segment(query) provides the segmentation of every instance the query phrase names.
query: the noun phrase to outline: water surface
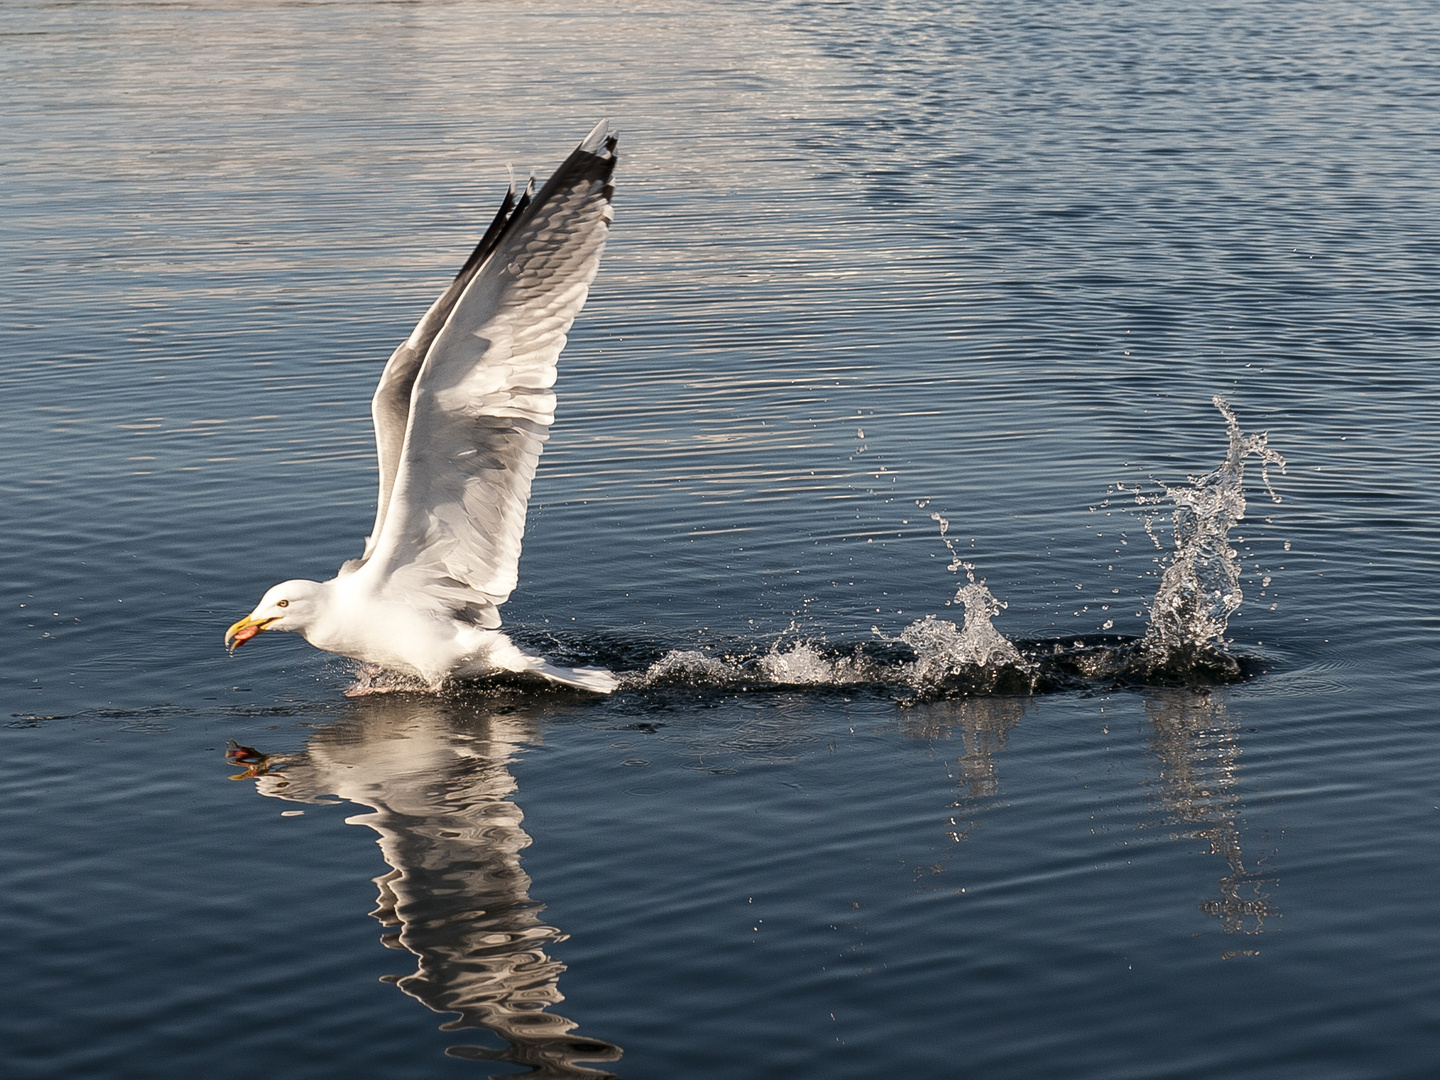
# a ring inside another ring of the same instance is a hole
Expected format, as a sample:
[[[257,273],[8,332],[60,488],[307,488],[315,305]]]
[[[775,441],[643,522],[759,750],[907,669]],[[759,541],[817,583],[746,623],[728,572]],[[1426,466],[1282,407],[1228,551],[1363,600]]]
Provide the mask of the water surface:
[[[406,1077],[510,1075],[660,1077],[1421,1077],[1433,1074],[1440,1014],[1436,665],[1438,173],[1432,7],[1311,2],[1280,7],[984,3],[639,5],[42,3],[7,7],[0,62],[4,506],[0,871],[10,902],[0,1060],[12,1076]],[[1251,473],[1235,542],[1245,597],[1226,634],[1258,673],[1226,688],[1113,686],[910,702],[903,686],[639,680],[609,700],[510,686],[347,700],[350,666],[277,634],[226,657],[220,635],[278,579],[326,576],[359,550],[374,509],[368,398],[383,360],[465,256],[515,169],[548,173],[602,115],[621,130],[613,240],[561,364],[559,419],[540,465],[509,628],[528,645],[637,672],[673,651],[740,661],[878,650],[923,616],[958,620],[949,540],[1004,607],[994,625],[1012,640],[1052,643],[1143,634],[1163,565],[1129,489],[1181,484],[1226,456],[1217,392],[1289,462],[1272,503]]]

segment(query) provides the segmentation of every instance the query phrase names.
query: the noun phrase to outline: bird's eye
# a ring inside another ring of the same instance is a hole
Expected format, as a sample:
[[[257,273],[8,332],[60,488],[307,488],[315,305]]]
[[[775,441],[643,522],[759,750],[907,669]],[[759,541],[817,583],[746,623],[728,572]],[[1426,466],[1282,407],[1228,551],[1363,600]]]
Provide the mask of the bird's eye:
[[[288,607],[289,602],[288,599],[282,599],[277,602],[277,606],[281,608]]]

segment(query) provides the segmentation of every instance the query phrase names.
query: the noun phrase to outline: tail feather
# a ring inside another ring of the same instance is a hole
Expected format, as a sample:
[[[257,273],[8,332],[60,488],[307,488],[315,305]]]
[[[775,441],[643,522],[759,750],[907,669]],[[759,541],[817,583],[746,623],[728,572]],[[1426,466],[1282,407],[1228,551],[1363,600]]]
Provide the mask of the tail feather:
[[[488,653],[484,658],[492,671],[496,668],[503,670],[532,673],[557,683],[602,694],[609,694],[618,688],[619,680],[614,674],[604,668],[569,668],[552,664],[542,658],[521,650],[503,633],[494,632],[488,643]]]
[[[601,694],[609,694],[618,688],[619,682],[614,673],[602,668],[568,668],[543,662],[530,669],[549,680],[560,684],[590,691]]]

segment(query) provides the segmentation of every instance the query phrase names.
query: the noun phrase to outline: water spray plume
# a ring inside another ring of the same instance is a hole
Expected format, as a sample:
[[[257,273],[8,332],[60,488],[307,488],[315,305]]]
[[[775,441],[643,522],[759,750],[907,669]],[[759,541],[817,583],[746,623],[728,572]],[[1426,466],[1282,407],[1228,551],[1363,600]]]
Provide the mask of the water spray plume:
[[[1190,477],[1188,485],[1166,486],[1163,496],[1138,496],[1140,504],[1172,503],[1172,551],[1163,570],[1160,586],[1151,605],[1149,624],[1139,650],[1139,661],[1152,668],[1171,667],[1222,653],[1228,621],[1243,601],[1238,556],[1230,541],[1229,532],[1244,516],[1246,505],[1243,488],[1246,459],[1259,459],[1265,488],[1273,501],[1280,502],[1269,482],[1268,468],[1273,465],[1285,471],[1284,457],[1269,448],[1266,433],[1245,435],[1231,406],[1218,394],[1211,401],[1226,419],[1229,443],[1226,459],[1216,470],[1199,477]]]
[[[1281,501],[1270,485],[1268,467],[1286,468],[1283,457],[1268,447],[1266,433],[1246,435],[1230,405],[1218,394],[1211,400],[1226,420],[1229,442],[1226,458],[1217,469],[1151,495],[1136,493],[1137,504],[1151,508],[1145,529],[1159,548],[1163,546],[1151,527],[1155,516],[1170,506],[1173,548],[1166,559],[1145,634],[1138,639],[1111,635],[1067,636],[1062,640],[1007,639],[991,622],[1007,607],[991,593],[950,537],[950,521],[934,510],[930,514],[951,557],[947,570],[965,574],[950,603],[964,607],[961,624],[930,615],[911,623],[893,638],[874,626],[870,643],[835,646],[801,637],[795,623],[764,651],[743,644],[728,656],[713,656],[697,650],[671,651],[643,670],[623,677],[626,688],[673,685],[720,687],[845,687],[866,684],[904,692],[909,702],[981,695],[1022,695],[1106,684],[1167,684],[1210,685],[1243,679],[1254,664],[1226,649],[1227,622],[1241,604],[1240,563],[1228,533],[1245,516],[1244,477],[1246,461],[1258,460],[1265,488],[1273,502]]]

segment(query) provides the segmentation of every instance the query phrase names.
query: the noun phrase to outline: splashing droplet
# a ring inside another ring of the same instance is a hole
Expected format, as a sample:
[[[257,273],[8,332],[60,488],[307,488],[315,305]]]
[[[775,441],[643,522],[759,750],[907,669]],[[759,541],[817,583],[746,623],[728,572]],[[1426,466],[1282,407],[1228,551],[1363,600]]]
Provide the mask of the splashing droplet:
[[[1165,486],[1164,496],[1138,496],[1140,504],[1173,503],[1172,522],[1173,549],[1165,560],[1160,586],[1151,605],[1150,621],[1139,652],[1143,664],[1152,669],[1183,667],[1224,658],[1224,637],[1229,619],[1243,601],[1238,554],[1231,546],[1229,532],[1244,516],[1246,505],[1243,489],[1245,462],[1249,457],[1259,459],[1265,488],[1275,503],[1280,501],[1270,484],[1268,470],[1272,464],[1284,471],[1284,458],[1268,447],[1266,434],[1245,435],[1230,405],[1217,394],[1211,400],[1226,420],[1230,446],[1225,461],[1216,469],[1183,485]]]

